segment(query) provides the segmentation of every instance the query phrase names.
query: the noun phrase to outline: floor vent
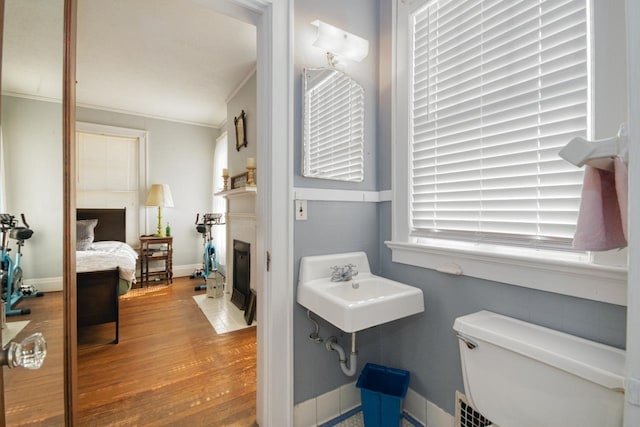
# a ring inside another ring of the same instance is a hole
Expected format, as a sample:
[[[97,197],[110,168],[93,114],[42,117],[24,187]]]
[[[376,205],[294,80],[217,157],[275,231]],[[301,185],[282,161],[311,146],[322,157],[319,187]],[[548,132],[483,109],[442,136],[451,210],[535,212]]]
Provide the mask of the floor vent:
[[[487,427],[492,426],[491,422],[471,406],[469,404],[466,397],[463,393],[456,391],[455,425],[455,427]]]

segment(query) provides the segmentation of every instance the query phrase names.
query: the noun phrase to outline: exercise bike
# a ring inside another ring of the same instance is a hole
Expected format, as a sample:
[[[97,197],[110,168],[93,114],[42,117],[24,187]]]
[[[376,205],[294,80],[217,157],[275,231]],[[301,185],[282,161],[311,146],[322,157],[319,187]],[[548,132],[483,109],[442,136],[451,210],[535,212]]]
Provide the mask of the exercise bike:
[[[2,286],[2,298],[6,303],[6,316],[15,315],[30,314],[30,308],[18,309],[13,307],[24,297],[40,297],[44,295],[30,288],[28,289],[22,285],[22,270],[21,265],[22,254],[21,250],[24,245],[24,241],[32,237],[33,233],[26,221],[24,214],[20,214],[24,226],[18,226],[18,221],[13,215],[7,214],[0,214],[0,231],[2,234],[2,245],[0,253],[0,274]],[[15,256],[15,261],[10,257],[9,239],[13,239],[17,241],[17,252]]]
[[[222,285],[216,283],[218,269],[218,265],[215,247],[213,243],[212,231],[211,227],[214,225],[221,225],[222,214],[207,213],[202,215],[202,222],[199,222],[200,214],[196,215],[196,228],[198,232],[202,234],[203,240],[203,268],[195,271],[191,278],[201,277],[205,279],[205,283],[194,288],[196,291],[201,290],[206,290],[209,297],[221,296],[221,292],[217,292],[222,289]]]

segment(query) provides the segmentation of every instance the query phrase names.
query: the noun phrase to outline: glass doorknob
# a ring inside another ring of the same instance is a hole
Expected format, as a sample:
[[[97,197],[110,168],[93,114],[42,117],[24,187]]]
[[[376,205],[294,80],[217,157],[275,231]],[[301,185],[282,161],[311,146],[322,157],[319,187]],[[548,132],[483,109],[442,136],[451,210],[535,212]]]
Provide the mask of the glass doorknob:
[[[31,335],[19,343],[11,342],[6,350],[2,350],[0,354],[0,365],[6,365],[10,368],[21,367],[29,369],[39,369],[42,365],[47,354],[46,345],[46,341],[42,333],[37,332]]]

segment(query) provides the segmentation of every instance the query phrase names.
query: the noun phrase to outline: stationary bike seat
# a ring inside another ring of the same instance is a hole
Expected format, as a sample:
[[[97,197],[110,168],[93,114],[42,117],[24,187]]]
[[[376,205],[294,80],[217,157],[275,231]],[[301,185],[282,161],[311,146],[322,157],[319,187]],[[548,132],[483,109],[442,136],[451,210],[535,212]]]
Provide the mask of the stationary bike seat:
[[[24,227],[15,227],[10,230],[9,235],[10,238],[18,240],[26,240],[30,238],[33,234],[34,233],[31,229]]]

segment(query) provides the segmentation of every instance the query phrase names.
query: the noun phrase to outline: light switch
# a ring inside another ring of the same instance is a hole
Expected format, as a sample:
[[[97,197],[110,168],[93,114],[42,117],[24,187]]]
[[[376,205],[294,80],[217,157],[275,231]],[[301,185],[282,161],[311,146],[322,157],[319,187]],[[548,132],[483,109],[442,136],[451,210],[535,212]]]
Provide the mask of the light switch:
[[[307,220],[307,201],[305,200],[295,200],[295,216],[296,220]]]

